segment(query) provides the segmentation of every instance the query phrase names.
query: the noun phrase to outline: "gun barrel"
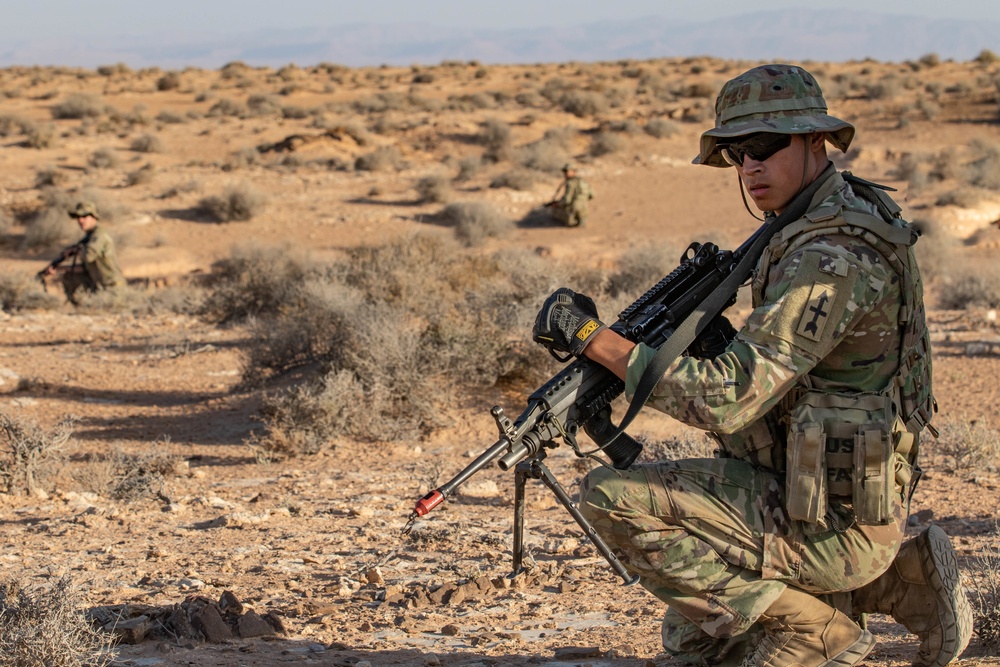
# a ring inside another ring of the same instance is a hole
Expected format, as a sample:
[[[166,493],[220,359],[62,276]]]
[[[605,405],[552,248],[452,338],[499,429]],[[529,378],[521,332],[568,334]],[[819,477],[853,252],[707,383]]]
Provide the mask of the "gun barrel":
[[[418,516],[423,516],[439,505],[460,485],[479,470],[490,463],[508,447],[510,441],[506,438],[501,438],[494,445],[484,452],[454,477],[437,489],[433,490],[421,498],[416,504],[413,512]]]

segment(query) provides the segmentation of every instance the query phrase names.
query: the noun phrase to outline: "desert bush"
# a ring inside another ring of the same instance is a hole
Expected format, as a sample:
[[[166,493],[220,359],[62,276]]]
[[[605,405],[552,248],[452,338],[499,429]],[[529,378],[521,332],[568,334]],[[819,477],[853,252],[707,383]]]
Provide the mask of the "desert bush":
[[[227,187],[221,195],[214,195],[203,198],[198,205],[199,210],[220,222],[247,221],[257,215],[266,203],[266,197],[257,190],[248,184],[242,183]]]
[[[957,473],[973,473],[984,470],[997,470],[1000,465],[1000,432],[977,420],[963,415],[957,415],[942,420],[938,427],[941,435],[932,443],[933,461],[939,456],[943,457],[943,464],[949,469]]]
[[[159,123],[168,124],[181,124],[187,122],[189,117],[166,109],[164,109],[157,114],[156,119]]]
[[[0,237],[6,234],[10,231],[12,224],[12,220],[10,216],[5,209],[0,209]]]
[[[643,129],[649,135],[655,138],[667,138],[676,134],[679,130],[677,124],[670,120],[665,118],[653,118],[647,122]]]
[[[60,299],[53,294],[48,294],[34,277],[25,273],[13,273],[9,274],[0,274],[0,310],[7,312],[14,312],[39,309],[47,310],[56,308],[61,303]]]
[[[95,118],[100,116],[105,112],[105,108],[98,98],[92,95],[83,93],[71,93],[62,101],[52,106],[50,111],[53,119],[74,119]]]
[[[534,170],[551,173],[558,173],[571,158],[564,142],[558,139],[542,137],[542,139],[522,147],[517,152],[517,161],[521,166]]]
[[[24,235],[22,241],[22,246],[27,249],[42,248],[50,248],[62,244],[79,235],[79,228],[66,214],[69,204],[68,199],[63,207],[58,204],[51,204],[37,213],[26,221]]]
[[[626,147],[626,141],[621,135],[611,132],[601,131],[594,134],[588,147],[588,154],[594,157],[598,157],[618,152],[622,150]]]
[[[475,201],[471,202],[459,202],[448,206],[442,211],[441,216],[454,227],[456,237],[468,246],[477,245],[487,238],[500,236],[512,227],[512,221],[504,216],[493,206],[486,202]]]
[[[175,71],[171,71],[166,73],[157,80],[156,87],[158,91],[168,91],[180,88],[182,81],[180,73]]]
[[[114,656],[110,650],[113,643],[112,635],[95,630],[82,609],[83,599],[67,577],[63,576],[50,585],[31,589],[14,580],[8,580],[0,584],[0,656],[5,667],[102,667],[109,664]]]
[[[248,115],[248,110],[246,105],[228,98],[221,98],[210,107],[206,114],[209,117],[244,117]]]
[[[602,113],[608,109],[608,101],[606,97],[597,93],[589,91],[571,90],[564,93],[559,99],[557,104],[565,111],[581,118]]]
[[[134,138],[130,144],[130,150],[145,153],[158,153],[163,152],[163,148],[162,141],[155,135],[146,133]]]
[[[155,166],[150,163],[146,163],[139,168],[126,174],[125,185],[129,187],[151,183],[157,172]]]
[[[470,180],[478,173],[482,166],[482,159],[476,155],[462,157],[458,163],[458,172],[454,179],[457,182],[465,182]]]
[[[402,159],[401,153],[397,147],[392,145],[380,147],[374,151],[360,156],[355,160],[355,169],[361,171],[386,171],[392,169],[398,169],[401,163]]]
[[[0,412],[0,438],[3,442],[0,448],[0,488],[11,494],[31,494],[44,490],[46,479],[55,472],[54,467],[66,459],[65,447],[72,434],[74,418],[66,418],[50,431],[45,431],[36,423],[26,418],[13,417]]]
[[[943,277],[938,288],[938,306],[945,309],[992,308],[1000,307],[1000,271],[992,268],[979,270],[959,269]]]
[[[247,107],[251,115],[256,116],[274,115],[280,113],[281,109],[281,101],[272,95],[260,94],[253,94],[248,97],[247,102]]]
[[[608,276],[605,290],[611,298],[622,294],[637,298],[661,278],[678,266],[679,254],[668,247],[651,244],[632,246],[617,262],[617,269]]]
[[[47,123],[37,124],[32,121],[25,125],[24,132],[25,139],[22,145],[29,148],[41,149],[50,148],[55,145],[56,135],[55,127],[51,124]]]
[[[982,65],[988,65],[1000,61],[1000,56],[991,50],[987,49],[983,49],[974,59],[974,61]]]
[[[940,56],[935,53],[929,53],[920,57],[918,60],[918,64],[925,68],[931,68],[936,67],[941,64]]]
[[[420,178],[416,183],[415,188],[422,203],[446,203],[452,198],[453,192],[448,178],[442,174],[435,174]]]
[[[485,119],[477,136],[477,141],[485,147],[483,159],[492,162],[499,162],[510,158],[513,150],[510,125],[504,121],[495,118]]]
[[[97,169],[108,169],[117,167],[121,162],[115,150],[110,147],[101,147],[94,151],[88,158],[88,166]]]
[[[317,270],[303,254],[288,247],[266,247],[251,244],[234,248],[229,257],[213,264],[213,283],[202,309],[202,314],[210,320],[222,324],[244,321],[249,318],[279,314],[280,310],[296,300],[306,279]]]
[[[969,559],[966,572],[969,583],[970,601],[973,611],[975,633],[984,647],[996,654],[1000,652],[1000,524],[996,524],[982,553]]]
[[[537,180],[536,174],[533,171],[525,169],[514,169],[498,175],[491,180],[490,185],[491,188],[508,188],[520,191],[528,191],[532,189]]]
[[[115,446],[108,454],[89,461],[81,471],[73,475],[85,490],[109,498],[127,503],[155,497],[161,494],[168,478],[177,474],[182,461],[178,456],[155,451],[135,454],[128,453]],[[154,450],[160,447],[160,443],[154,443]]]

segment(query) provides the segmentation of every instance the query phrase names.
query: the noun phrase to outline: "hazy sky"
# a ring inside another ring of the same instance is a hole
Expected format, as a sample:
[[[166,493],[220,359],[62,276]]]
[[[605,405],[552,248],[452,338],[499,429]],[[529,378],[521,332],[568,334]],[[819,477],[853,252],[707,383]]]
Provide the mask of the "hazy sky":
[[[489,2],[461,0],[1,0],[0,41],[11,43],[84,35],[96,38],[117,35],[141,35],[180,31],[204,33],[252,31],[263,28],[295,28],[363,23],[424,22],[447,26],[518,28],[629,19],[651,15],[675,16],[683,20],[706,20],[714,16],[788,7],[822,8],[822,4],[800,0],[771,0],[765,4],[731,0],[496,0]],[[963,19],[1000,20],[1000,3],[995,0],[838,0],[836,6],[857,10],[869,9],[882,13]]]

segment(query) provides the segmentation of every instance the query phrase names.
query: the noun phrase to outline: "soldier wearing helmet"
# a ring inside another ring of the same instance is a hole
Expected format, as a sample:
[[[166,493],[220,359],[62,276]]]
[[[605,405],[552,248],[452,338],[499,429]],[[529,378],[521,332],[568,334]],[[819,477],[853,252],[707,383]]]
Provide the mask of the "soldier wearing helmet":
[[[78,242],[64,249],[56,259],[39,274],[44,277],[60,271],[64,292],[71,303],[77,304],[79,291],[94,292],[102,290],[117,290],[123,287],[126,283],[117,259],[114,241],[104,228],[98,226],[99,218],[96,205],[91,201],[78,202],[67,214],[76,220],[84,235]],[[65,260],[72,260],[68,267],[64,265]]]
[[[919,474],[919,440],[936,407],[931,390],[930,350],[918,270],[911,247],[917,238],[882,187],[835,170],[827,155],[827,143],[845,152],[856,134],[853,125],[830,115],[818,82],[801,67],[777,64],[753,68],[725,84],[717,100],[715,127],[703,133],[696,164],[737,170],[742,191],[770,223],[782,221],[758,260],[750,287],[754,309],[739,332],[718,318],[729,344],[707,353],[693,346],[659,377],[647,403],[689,425],[708,431],[719,445],[719,457],[635,465],[624,471],[597,467],[581,482],[580,509],[645,588],[669,606],[661,628],[665,649],[691,664],[751,667],[848,667],[862,661],[876,642],[864,626],[864,613],[889,613],[921,639],[915,666],[942,667],[963,651],[971,633],[971,610],[961,588],[953,549],[943,531],[935,525],[903,545],[909,501]],[[556,351],[574,353],[602,364],[624,380],[630,401],[655,351],[601,325],[589,298],[562,289],[547,300],[535,322],[534,337]],[[780,217],[788,206],[809,197],[799,218]]]

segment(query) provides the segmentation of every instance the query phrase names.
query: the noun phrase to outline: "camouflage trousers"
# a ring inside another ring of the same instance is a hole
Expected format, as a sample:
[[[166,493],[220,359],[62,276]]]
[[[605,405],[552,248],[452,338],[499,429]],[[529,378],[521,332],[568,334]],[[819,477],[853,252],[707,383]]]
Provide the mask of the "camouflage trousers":
[[[787,519],[784,510],[784,480],[778,475],[736,459],[692,459],[634,466],[624,471],[601,467],[591,471],[581,483],[580,510],[632,574],[639,575],[642,586],[669,606],[663,625],[664,649],[695,665],[738,664],[761,629],[755,622],[789,584],[816,595],[854,590],[872,581],[889,567],[901,543],[907,508],[900,489],[894,523],[881,526],[857,526],[848,507],[831,501],[825,527]]]
[[[570,227],[576,227],[582,225],[586,216],[586,212],[576,207],[566,205],[561,203],[552,209],[553,215],[557,220]]]

